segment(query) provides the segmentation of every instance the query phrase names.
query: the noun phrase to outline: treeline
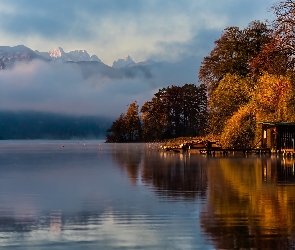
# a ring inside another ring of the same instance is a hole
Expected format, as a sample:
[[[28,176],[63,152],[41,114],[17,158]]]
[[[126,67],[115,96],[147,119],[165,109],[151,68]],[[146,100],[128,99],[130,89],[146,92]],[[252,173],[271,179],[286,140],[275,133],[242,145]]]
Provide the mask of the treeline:
[[[91,116],[74,116],[58,114],[38,112],[32,112],[26,111],[20,112],[4,111],[0,111],[0,140],[11,139],[104,139],[106,129],[110,126],[111,122],[109,119]]]
[[[195,136],[204,134],[207,121],[207,93],[205,85],[196,86],[195,84],[186,84],[183,86],[170,86],[159,90],[150,101],[145,102],[140,111],[136,101],[130,104],[126,112],[121,114],[120,116],[107,131],[109,133],[107,136],[107,142],[123,142],[146,141],[151,141],[160,140],[182,136]]]

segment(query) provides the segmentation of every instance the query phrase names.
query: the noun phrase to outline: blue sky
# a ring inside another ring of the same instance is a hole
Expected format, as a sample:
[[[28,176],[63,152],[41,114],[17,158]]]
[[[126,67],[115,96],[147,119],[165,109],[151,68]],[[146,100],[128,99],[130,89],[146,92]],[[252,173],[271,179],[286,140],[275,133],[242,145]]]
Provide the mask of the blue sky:
[[[40,51],[48,51],[53,48],[62,47],[66,52],[77,49],[85,49],[91,54],[95,54],[104,62],[110,66],[114,60],[130,55],[137,62],[151,59],[159,61],[163,60],[172,61],[178,60],[192,55],[201,56],[207,55],[213,47],[214,40],[218,39],[223,29],[229,26],[245,27],[250,21],[272,19],[272,13],[268,10],[277,1],[269,0],[142,0],[45,0],[40,1],[32,0],[2,0],[0,4],[0,29],[1,45],[8,45],[12,46],[21,44]]]

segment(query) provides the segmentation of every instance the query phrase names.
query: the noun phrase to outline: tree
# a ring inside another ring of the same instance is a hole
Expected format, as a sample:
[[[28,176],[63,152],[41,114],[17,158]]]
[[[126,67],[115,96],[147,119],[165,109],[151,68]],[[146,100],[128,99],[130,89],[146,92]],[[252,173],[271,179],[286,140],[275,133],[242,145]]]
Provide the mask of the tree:
[[[160,89],[155,95],[151,102],[146,102],[141,109],[143,122],[143,134],[145,139],[157,139],[170,138],[182,136],[194,136],[199,135],[203,132],[206,125],[207,117],[207,93],[205,85],[201,84],[198,88],[195,84],[186,84],[182,87],[173,85],[170,87]]]
[[[234,113],[238,111],[241,107],[249,103],[252,97],[255,87],[255,83],[252,78],[246,77],[241,77],[236,75],[228,74],[220,81],[218,86],[211,94],[208,106],[209,112],[209,128],[211,133],[216,134],[220,134],[223,130],[224,126],[228,119],[230,119]]]
[[[207,108],[207,91],[206,87],[203,83],[198,87],[193,84],[186,84],[182,87],[183,91],[183,127],[184,129],[183,134],[193,136],[200,135],[204,134],[208,124],[207,119],[208,119]]]
[[[119,117],[106,132],[111,133],[107,135],[107,142],[130,142],[137,141],[141,139],[141,123],[139,115],[137,102],[136,101],[132,103],[131,103],[128,108],[126,114],[122,113]]]
[[[278,43],[282,50],[285,50],[288,54],[293,55],[294,55],[295,51],[295,32],[294,28],[295,24],[295,2],[292,0],[286,0],[282,1],[277,2],[279,3],[274,4],[272,8],[275,16],[275,18],[272,24],[275,31],[276,39]]]
[[[109,133],[111,133],[107,135],[107,142],[122,142],[126,141],[125,121],[125,115],[123,112],[116,121],[112,123],[111,127],[106,131]]]
[[[260,77],[259,77],[251,93],[247,102],[243,105],[236,105],[237,110],[226,118],[224,121],[224,126],[221,133],[221,142],[223,147],[246,148],[252,147],[261,139],[261,128],[257,122],[295,122],[295,107],[294,103],[295,89],[294,83],[290,77],[284,76],[278,76],[265,73]],[[238,93],[233,92],[237,99],[243,95],[241,89],[238,89]],[[223,87],[221,82],[217,90],[222,87]],[[220,101],[224,106],[224,98]]]
[[[255,138],[256,126],[256,118],[251,105],[247,105],[242,107],[227,121],[221,136],[221,144],[226,148],[240,148],[240,149],[253,147],[253,143]]]
[[[159,140],[163,138],[163,132],[165,131],[166,123],[166,117],[167,115],[161,100],[160,98],[153,97],[151,101],[145,102],[141,109],[142,117],[141,115],[143,125],[143,129],[142,134],[144,140],[146,141],[150,141]]]
[[[275,76],[266,73],[258,79],[257,88],[253,100],[255,104],[255,108],[257,111],[258,120],[262,121],[285,122],[294,121],[294,99],[295,93],[294,88],[294,84],[290,78],[286,76]]]
[[[199,71],[199,81],[207,86],[209,93],[218,87],[219,82],[228,74],[236,75],[240,77],[245,77],[256,71],[252,71],[250,66],[252,61],[257,57],[264,47],[267,44],[271,41],[272,35],[272,30],[268,28],[266,24],[258,21],[253,21],[243,30],[241,30],[237,27],[230,27],[226,28],[220,39],[216,40],[214,49],[211,51],[210,55],[205,57]]]
[[[136,101],[134,101],[134,102],[130,104],[125,116],[125,126],[126,137],[127,141],[137,141],[141,139],[141,123],[139,115],[138,106]]]

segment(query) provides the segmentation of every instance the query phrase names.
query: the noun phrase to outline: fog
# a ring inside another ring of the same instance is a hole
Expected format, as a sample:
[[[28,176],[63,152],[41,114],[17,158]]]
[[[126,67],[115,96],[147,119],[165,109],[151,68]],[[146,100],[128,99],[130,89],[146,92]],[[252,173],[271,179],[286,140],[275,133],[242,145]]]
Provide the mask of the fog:
[[[37,60],[30,62],[19,62],[11,69],[4,70],[0,71],[0,110],[21,111],[27,110],[74,115],[93,115],[109,117],[116,117],[120,114],[126,111],[128,104],[136,100],[140,106],[146,101],[151,100],[152,96],[161,88],[171,85],[182,85],[186,83],[196,83],[199,60],[193,57],[181,62],[173,64],[165,63],[155,63],[149,66],[143,65],[121,69],[114,69],[102,63],[83,64],[75,63],[50,63]]]

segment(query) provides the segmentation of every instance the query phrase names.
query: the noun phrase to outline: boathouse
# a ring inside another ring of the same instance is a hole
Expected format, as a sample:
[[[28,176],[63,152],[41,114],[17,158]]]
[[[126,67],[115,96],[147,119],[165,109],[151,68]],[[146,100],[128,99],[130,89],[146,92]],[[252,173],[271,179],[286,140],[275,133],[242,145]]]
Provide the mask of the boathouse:
[[[278,152],[286,151],[293,152],[295,151],[295,123],[285,122],[262,122],[262,132],[261,147],[264,148],[268,148],[273,151]]]

